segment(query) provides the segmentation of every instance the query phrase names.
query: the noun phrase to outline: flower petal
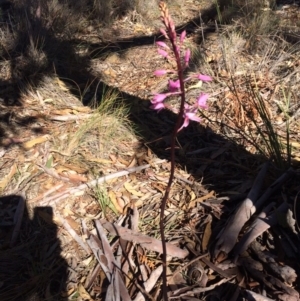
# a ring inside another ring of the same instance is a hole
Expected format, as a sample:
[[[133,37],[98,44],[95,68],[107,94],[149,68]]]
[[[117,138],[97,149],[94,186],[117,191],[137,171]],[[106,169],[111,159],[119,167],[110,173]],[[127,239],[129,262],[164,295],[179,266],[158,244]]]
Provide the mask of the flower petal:
[[[175,81],[169,80],[169,91],[172,92],[178,91],[180,87],[180,81],[178,80]]]
[[[211,77],[207,75],[200,74],[196,77],[198,77],[198,79],[205,82],[206,81],[212,81],[212,77]]]
[[[165,107],[164,103],[160,102],[162,103],[157,103],[150,106],[151,109],[156,110],[159,112],[160,111],[165,108]]]
[[[158,53],[164,57],[167,58],[168,57],[168,53],[164,50],[162,49],[158,49]]]
[[[162,28],[160,28],[160,31],[166,39],[169,39],[169,37],[166,31]]]
[[[177,132],[181,131],[183,128],[188,126],[189,124],[189,118],[185,117],[182,125],[178,130]]]
[[[187,49],[185,53],[185,57],[184,58],[185,62],[185,66],[189,66],[188,65],[190,59],[190,55],[191,55],[190,49]]]
[[[161,47],[168,49],[169,49],[169,47],[166,43],[161,41],[157,41],[156,44]]]
[[[184,43],[183,42],[186,36],[186,31],[185,30],[181,33],[180,38],[180,43]]]
[[[162,103],[168,95],[166,94],[160,93],[162,94],[155,94],[152,100],[151,101],[152,104]]]
[[[201,121],[200,117],[196,116],[196,114],[194,113],[186,113],[186,118],[188,118],[190,120],[197,121],[195,122],[200,122]]]
[[[157,70],[153,73],[157,76],[161,76],[167,74],[167,70],[159,69],[161,70]]]
[[[203,109],[207,109],[208,108],[207,103],[206,103],[209,96],[209,94],[205,93],[201,93],[199,97],[197,99],[197,106],[198,106]]]

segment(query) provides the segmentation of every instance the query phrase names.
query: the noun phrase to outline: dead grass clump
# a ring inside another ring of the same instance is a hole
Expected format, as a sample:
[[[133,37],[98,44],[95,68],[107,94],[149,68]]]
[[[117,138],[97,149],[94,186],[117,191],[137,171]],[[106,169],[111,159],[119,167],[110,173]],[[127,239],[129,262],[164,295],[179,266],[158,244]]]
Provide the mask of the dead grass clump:
[[[90,119],[80,125],[75,133],[71,133],[66,147],[68,151],[66,153],[77,153],[79,148],[89,150],[89,153],[95,158],[109,158],[108,155],[112,153],[117,153],[121,152],[121,146],[124,141],[128,141],[128,139],[133,138],[130,128],[131,128],[129,120],[127,116],[128,112],[128,108],[122,102],[122,101],[114,91],[108,90],[103,93],[102,97],[99,101],[100,103],[96,111]]]

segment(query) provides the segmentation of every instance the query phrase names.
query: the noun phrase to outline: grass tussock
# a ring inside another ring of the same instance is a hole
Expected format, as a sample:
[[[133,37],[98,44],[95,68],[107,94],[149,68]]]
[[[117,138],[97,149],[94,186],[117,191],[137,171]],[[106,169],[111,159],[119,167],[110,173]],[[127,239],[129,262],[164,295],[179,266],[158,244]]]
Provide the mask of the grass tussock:
[[[108,156],[111,152],[118,153],[120,149],[119,147],[122,143],[130,138],[132,125],[130,123],[128,116],[128,107],[124,104],[115,91],[107,89],[109,90],[104,91],[99,102],[99,104],[92,117],[88,120],[80,125],[75,133],[70,136],[67,148],[69,153],[75,152],[79,147],[84,148],[93,149],[95,152],[94,156],[97,158],[108,158]]]

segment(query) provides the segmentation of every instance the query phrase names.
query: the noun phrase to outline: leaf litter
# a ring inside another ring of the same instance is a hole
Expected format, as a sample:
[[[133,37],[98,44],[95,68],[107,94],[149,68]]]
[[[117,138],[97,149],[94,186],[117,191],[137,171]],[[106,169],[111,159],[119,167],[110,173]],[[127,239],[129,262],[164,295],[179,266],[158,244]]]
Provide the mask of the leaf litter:
[[[94,150],[102,150],[93,144],[90,137],[98,132],[93,129],[85,133],[81,144],[74,138],[76,131],[94,114],[93,110],[85,110],[74,98],[69,103],[70,95],[65,85],[58,84],[58,98],[52,95],[54,88],[27,97],[26,115],[36,117],[33,128],[37,123],[47,131],[38,136],[25,129],[19,134],[0,142],[3,146],[12,148],[8,151],[4,148],[1,157],[2,180],[1,189],[6,196],[1,199],[1,270],[0,284],[4,289],[1,300],[16,299],[39,284],[45,287],[49,297],[55,296],[45,280],[36,278],[35,270],[28,272],[20,260],[27,250],[36,246],[30,237],[33,226],[25,218],[24,199],[31,207],[51,205],[54,209],[53,216],[46,210],[38,210],[38,220],[40,225],[51,228],[53,223],[57,226],[62,258],[66,260],[69,272],[65,298],[81,300],[157,300],[160,293],[160,277],[162,268],[159,256],[161,249],[158,227],[159,204],[168,179],[169,163],[163,160],[157,160],[150,148],[142,147],[137,139],[131,136],[117,145],[118,151],[114,148],[98,157]],[[201,148],[192,138],[183,139],[188,163],[197,166],[199,174],[207,173],[209,178],[219,182],[222,195],[195,180],[193,175],[178,167],[175,182],[170,195],[169,205],[166,211],[166,232],[168,244],[170,299],[195,299],[204,297],[227,300],[238,300],[239,296],[256,300],[299,300],[299,287],[297,276],[299,265],[292,262],[299,256],[299,229],[290,225],[297,222],[297,201],[291,209],[288,194],[278,192],[285,181],[298,175],[293,171],[288,172],[280,178],[272,175],[273,183],[264,186],[265,192],[260,186],[264,183],[267,171],[264,165],[258,173],[261,162],[245,164],[248,160],[245,153],[229,162],[228,157],[234,152],[231,144],[210,136]],[[245,81],[239,69],[234,72],[238,92],[222,87],[219,92],[215,92],[214,112],[207,112],[216,132],[224,131],[229,138],[241,139],[241,144],[253,151],[252,146],[233,129],[246,132],[254,125],[249,115],[259,118],[255,109],[250,113],[244,107],[252,107],[250,94],[242,88]],[[251,77],[252,83],[259,86],[272,117],[276,118],[274,104],[269,101],[276,97],[268,92],[276,82],[275,74],[267,76]],[[93,188],[105,183],[103,190],[116,208],[116,212],[107,209],[105,217],[95,199]],[[132,78],[139,81],[145,80],[142,98],[147,98],[150,92],[163,84],[148,76],[133,74]],[[55,261],[55,247],[48,240],[40,240],[49,248],[40,262],[50,263]],[[7,284],[6,278],[14,277],[14,266],[23,266],[24,277],[19,282]],[[124,91],[138,96],[135,81],[126,84],[123,79]],[[142,120],[158,127],[164,124],[158,115]],[[224,69],[219,70],[219,74],[229,86],[232,74]],[[270,202],[276,189],[282,204]],[[10,197],[8,195],[26,190],[26,197]],[[227,177],[231,169],[244,171],[237,173],[235,179]],[[253,180],[245,184],[243,172],[249,173]],[[219,51],[212,51],[207,56],[211,62],[219,58],[212,57]],[[26,226],[28,233],[20,237],[21,224]],[[133,50],[137,55],[145,57],[145,49]],[[267,202],[266,208],[256,213],[257,208],[262,208],[263,202]],[[155,57],[152,52],[150,46],[147,51],[148,57]],[[25,154],[18,151],[17,146],[24,147]],[[243,203],[242,194],[250,190]],[[33,105],[42,106],[43,110],[36,110]],[[294,157],[297,162],[297,144],[295,148]],[[235,205],[235,197],[241,201],[240,205]],[[16,295],[13,289],[19,285],[19,291]],[[153,67],[149,65],[147,70],[152,73]],[[218,94],[224,96],[223,101],[218,98]],[[112,81],[119,82],[116,75]],[[55,263],[55,268],[59,268],[60,263]],[[116,74],[124,75],[119,69]]]

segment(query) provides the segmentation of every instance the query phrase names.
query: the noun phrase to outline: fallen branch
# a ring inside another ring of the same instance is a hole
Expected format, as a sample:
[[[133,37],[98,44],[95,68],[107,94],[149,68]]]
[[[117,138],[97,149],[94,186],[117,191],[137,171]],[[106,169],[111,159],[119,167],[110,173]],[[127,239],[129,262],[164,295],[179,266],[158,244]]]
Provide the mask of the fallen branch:
[[[52,205],[65,198],[69,196],[70,195],[76,194],[83,191],[87,188],[91,188],[108,181],[119,177],[125,176],[129,174],[134,172],[138,172],[144,169],[149,168],[153,164],[159,164],[164,162],[167,160],[161,159],[156,159],[158,160],[154,160],[152,164],[149,164],[128,168],[122,171],[117,172],[112,174],[106,175],[97,179],[91,181],[80,185],[78,187],[74,187],[68,188],[63,191],[59,193],[49,197],[38,203],[41,205]]]
[[[160,240],[153,238],[135,231],[120,226],[106,221],[102,221],[102,226],[107,230],[113,235],[120,236],[124,240],[130,241],[139,244],[146,249],[160,253],[162,253],[162,244]],[[186,250],[184,250],[170,243],[166,243],[166,251],[167,255],[174,257],[180,258],[184,258],[190,253]]]

